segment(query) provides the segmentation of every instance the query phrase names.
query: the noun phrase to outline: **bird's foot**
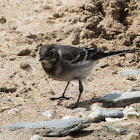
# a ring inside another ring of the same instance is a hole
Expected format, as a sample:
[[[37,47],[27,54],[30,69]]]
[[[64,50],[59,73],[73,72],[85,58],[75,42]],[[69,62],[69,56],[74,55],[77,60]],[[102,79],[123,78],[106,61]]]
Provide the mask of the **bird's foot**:
[[[52,100],[64,99],[68,100],[72,97],[61,96],[59,97],[51,97],[50,100],[51,100],[54,101]]]

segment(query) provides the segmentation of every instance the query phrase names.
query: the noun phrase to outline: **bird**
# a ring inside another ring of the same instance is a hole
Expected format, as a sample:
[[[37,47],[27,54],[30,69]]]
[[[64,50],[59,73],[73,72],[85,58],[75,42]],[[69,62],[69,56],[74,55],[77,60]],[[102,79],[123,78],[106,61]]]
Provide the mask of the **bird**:
[[[80,98],[83,91],[83,89],[82,80],[86,78],[90,73],[90,72],[95,65],[97,64],[98,60],[99,60],[106,57],[114,55],[122,55],[128,53],[133,53],[139,50],[137,49],[132,49],[124,50],[112,51],[104,52],[97,48],[77,47],[72,46],[68,45],[47,44],[46,44],[40,47],[39,54],[40,57],[39,60],[40,61],[43,68],[47,75],[53,79],[59,81],[67,81],[66,87],[65,87],[64,91],[61,96],[57,97],[53,97],[49,99],[54,100],[63,98],[68,99],[70,98],[68,97],[67,96],[66,98],[65,93],[71,81],[76,80],[79,82],[79,94],[77,100],[75,104],[72,108],[77,108],[79,103]]]

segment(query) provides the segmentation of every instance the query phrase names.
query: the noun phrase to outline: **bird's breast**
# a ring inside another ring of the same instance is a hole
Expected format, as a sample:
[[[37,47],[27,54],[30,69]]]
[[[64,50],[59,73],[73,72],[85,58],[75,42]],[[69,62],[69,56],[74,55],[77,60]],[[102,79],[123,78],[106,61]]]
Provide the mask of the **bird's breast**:
[[[69,65],[64,65],[62,66],[61,64],[57,65],[49,65],[49,67],[47,63],[42,63],[43,68],[46,73],[53,79],[59,81],[65,81],[80,80],[84,79],[88,76],[86,75],[89,75],[92,68],[97,62],[98,61],[89,61],[81,64]]]

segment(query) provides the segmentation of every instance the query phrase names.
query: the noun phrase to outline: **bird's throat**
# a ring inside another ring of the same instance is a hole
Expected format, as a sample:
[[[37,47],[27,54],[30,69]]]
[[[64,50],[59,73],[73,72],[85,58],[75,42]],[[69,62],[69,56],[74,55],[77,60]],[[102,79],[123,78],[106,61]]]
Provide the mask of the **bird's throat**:
[[[46,60],[42,60],[41,62],[44,67],[48,68],[52,68],[52,63],[50,61]]]

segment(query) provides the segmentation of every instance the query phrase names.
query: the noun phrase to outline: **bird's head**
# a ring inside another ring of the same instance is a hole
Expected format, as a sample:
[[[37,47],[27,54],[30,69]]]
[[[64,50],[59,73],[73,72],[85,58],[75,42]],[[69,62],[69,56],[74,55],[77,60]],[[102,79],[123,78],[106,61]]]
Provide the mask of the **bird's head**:
[[[59,55],[58,52],[57,48],[53,45],[45,45],[41,46],[39,53],[40,57],[39,61],[41,61],[43,63],[50,63],[55,62],[58,58]]]

